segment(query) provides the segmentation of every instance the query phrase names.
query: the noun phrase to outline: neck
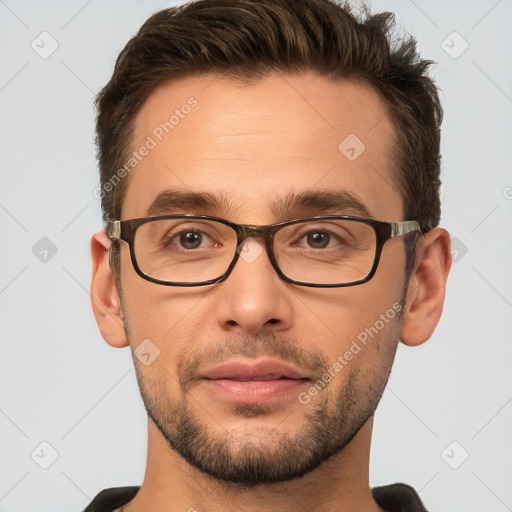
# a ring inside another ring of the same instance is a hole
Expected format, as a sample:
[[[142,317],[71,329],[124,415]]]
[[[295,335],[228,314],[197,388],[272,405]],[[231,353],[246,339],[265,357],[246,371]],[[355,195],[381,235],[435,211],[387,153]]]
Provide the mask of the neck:
[[[276,484],[262,484],[251,487],[245,487],[218,481],[194,468],[172,449],[150,419],[148,431],[148,454],[145,478],[137,495],[126,508],[126,512],[171,512],[177,510],[193,512],[231,512],[242,510],[246,512],[261,511],[263,502],[266,509],[284,512],[294,512],[299,509],[315,512],[333,511],[338,512],[377,512],[381,510],[373,500],[368,480],[369,454],[373,420],[371,417],[341,453],[337,454],[303,477]]]

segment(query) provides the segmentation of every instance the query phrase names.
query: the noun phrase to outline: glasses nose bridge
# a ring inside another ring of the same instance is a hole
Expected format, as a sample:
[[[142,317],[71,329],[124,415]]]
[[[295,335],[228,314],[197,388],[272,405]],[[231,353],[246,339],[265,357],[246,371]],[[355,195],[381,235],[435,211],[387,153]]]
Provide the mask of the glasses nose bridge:
[[[239,224],[237,232],[238,239],[237,242],[237,253],[240,253],[240,249],[245,246],[246,241],[249,239],[263,239],[263,249],[275,270],[279,272],[276,267],[277,263],[275,259],[273,244],[273,237],[277,227],[274,225],[251,225]]]
[[[238,245],[242,244],[249,238],[258,238],[263,239],[266,247],[269,248],[273,232],[273,226],[266,226],[244,225],[239,225],[238,236]]]

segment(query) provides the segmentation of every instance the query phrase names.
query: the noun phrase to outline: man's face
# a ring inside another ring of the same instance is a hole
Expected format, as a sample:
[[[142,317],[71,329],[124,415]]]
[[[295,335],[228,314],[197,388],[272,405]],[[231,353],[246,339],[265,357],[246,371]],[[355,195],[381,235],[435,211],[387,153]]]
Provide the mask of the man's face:
[[[335,453],[339,452],[371,417],[387,381],[400,333],[399,307],[405,285],[405,252],[402,238],[386,242],[376,276],[366,284],[343,288],[314,288],[297,286],[280,280],[264,251],[255,258],[240,258],[228,279],[220,284],[198,287],[168,287],[147,282],[135,273],[126,243],[121,244],[122,307],[128,336],[132,350],[148,338],[161,352],[148,367],[134,357],[141,392],[149,415],[171,446],[192,464],[216,478],[248,484],[286,480],[308,472]],[[292,195],[332,192],[347,193],[359,200],[373,218],[389,221],[403,220],[403,202],[393,180],[393,130],[382,102],[375,91],[352,82],[331,83],[313,75],[274,75],[245,87],[226,79],[207,77],[188,78],[160,88],[152,94],[137,116],[133,149],[139,149],[150,135],[156,144],[129,175],[122,213],[122,220],[148,216],[152,202],[163,192],[207,193],[219,199],[217,208],[158,203],[158,212],[208,214],[244,224],[265,225],[290,219],[324,214],[361,215],[361,211],[344,205],[326,210],[316,203],[279,212],[274,205],[290,206]],[[180,114],[169,133],[157,129],[178,109]],[[192,96],[198,103],[192,108],[182,108]]]

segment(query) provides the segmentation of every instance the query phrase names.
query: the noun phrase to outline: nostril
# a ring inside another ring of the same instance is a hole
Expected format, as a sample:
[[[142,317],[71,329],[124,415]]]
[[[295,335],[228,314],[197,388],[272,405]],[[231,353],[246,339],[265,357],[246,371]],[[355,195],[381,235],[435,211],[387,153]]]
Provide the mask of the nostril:
[[[268,319],[267,323],[272,324],[278,323],[280,321],[277,319],[273,318],[269,320]]]

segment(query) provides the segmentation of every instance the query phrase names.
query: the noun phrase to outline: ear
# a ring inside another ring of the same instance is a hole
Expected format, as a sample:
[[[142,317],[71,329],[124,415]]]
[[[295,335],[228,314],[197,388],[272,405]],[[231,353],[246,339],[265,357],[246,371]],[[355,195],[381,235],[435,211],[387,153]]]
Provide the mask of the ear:
[[[108,261],[111,242],[109,238],[105,232],[98,232],[93,235],[91,241],[92,276],[91,287],[91,300],[93,312],[103,338],[109,345],[118,348],[128,346],[128,341],[126,336],[120,303],[120,299],[116,288],[114,276],[110,270]]]
[[[444,228],[434,228],[422,237],[418,243],[416,253],[416,263],[415,268],[410,278],[400,338],[403,343],[409,346],[418,346],[429,339],[438,323],[443,309],[447,277],[452,264],[450,236]]]

